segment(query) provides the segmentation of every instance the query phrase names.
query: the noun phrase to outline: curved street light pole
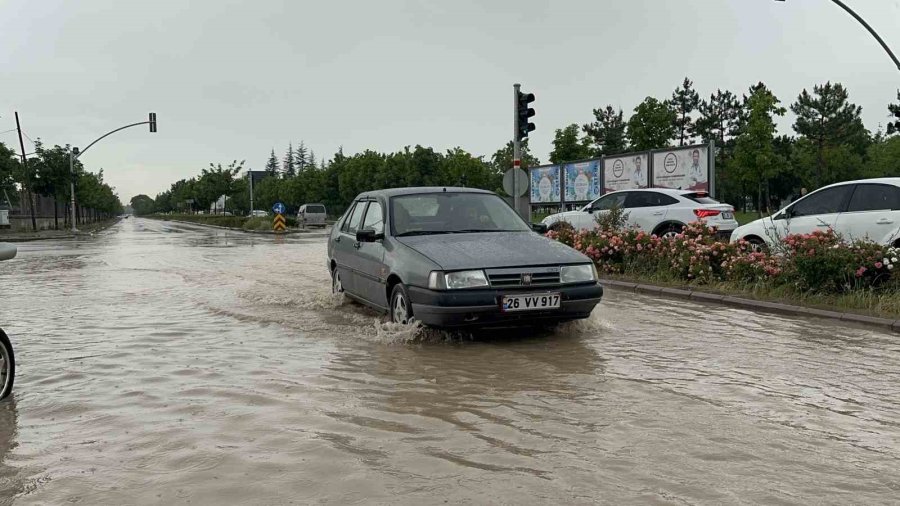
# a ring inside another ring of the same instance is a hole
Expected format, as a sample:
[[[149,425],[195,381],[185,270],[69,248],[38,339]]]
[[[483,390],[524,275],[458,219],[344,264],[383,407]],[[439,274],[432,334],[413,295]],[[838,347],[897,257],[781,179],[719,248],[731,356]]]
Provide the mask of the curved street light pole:
[[[71,181],[71,216],[72,232],[77,232],[76,223],[76,207],[74,162],[94,145],[101,140],[112,134],[125,129],[146,124],[150,125],[150,132],[155,133],[157,129],[156,113],[150,112],[148,121],[138,122],[123,126],[106,133],[93,141],[83,150],[79,152],[78,148],[74,147],[70,150],[69,154]]]
[[[900,69],[900,59],[895,55],[887,44],[873,28],[859,15],[841,0],[832,0],[832,2],[838,5],[848,13],[868,30],[870,34],[874,37],[892,60],[899,71]],[[775,0],[783,2],[786,0]]]

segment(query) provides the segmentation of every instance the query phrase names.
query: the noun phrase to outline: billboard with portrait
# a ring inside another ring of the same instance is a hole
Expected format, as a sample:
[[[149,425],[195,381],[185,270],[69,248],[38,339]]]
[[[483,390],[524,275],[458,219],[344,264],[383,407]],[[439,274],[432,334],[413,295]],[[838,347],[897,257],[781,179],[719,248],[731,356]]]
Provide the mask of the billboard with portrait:
[[[622,190],[648,188],[648,178],[649,160],[648,153],[644,153],[635,153],[605,158],[603,162],[603,193]]]
[[[593,200],[600,195],[600,181],[599,160],[590,160],[586,161],[568,164],[564,166],[565,180],[565,200],[568,202],[581,202]]]
[[[710,192],[709,169],[709,146],[703,145],[657,151],[653,152],[653,178],[652,182],[654,187]]]
[[[552,166],[536,167],[530,169],[531,187],[531,204],[559,203],[561,187],[560,182],[560,166]]]

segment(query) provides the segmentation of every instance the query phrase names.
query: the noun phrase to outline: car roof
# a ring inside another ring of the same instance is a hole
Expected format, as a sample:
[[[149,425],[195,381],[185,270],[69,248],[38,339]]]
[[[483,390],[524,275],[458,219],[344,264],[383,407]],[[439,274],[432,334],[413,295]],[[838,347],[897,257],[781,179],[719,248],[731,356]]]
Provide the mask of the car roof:
[[[679,196],[688,194],[701,193],[709,193],[705,191],[686,190],[663,188],[636,188],[634,189],[620,190],[606,193],[605,195],[616,193],[629,192],[642,191],[646,191],[666,194],[668,195]]]
[[[370,191],[361,193],[357,198],[366,198],[383,197],[387,198],[406,195],[452,192],[453,193],[470,193],[493,194],[493,192],[474,188],[456,187],[451,187],[416,187],[394,188]]]
[[[875,183],[888,184],[893,185],[900,186],[900,177],[886,177],[882,178],[874,178],[857,180],[847,181],[836,183],[823,187],[824,188],[835,186],[847,185],[852,184],[871,183]]]

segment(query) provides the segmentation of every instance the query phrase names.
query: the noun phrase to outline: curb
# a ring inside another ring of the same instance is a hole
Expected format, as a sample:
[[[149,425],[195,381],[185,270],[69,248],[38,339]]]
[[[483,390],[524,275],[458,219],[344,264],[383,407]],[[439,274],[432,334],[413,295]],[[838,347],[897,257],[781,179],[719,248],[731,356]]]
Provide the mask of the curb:
[[[274,236],[279,235],[301,234],[310,232],[307,230],[286,230],[280,234],[272,231],[247,230],[240,228],[228,227],[216,225],[170,219],[166,220],[158,218],[147,218],[163,222],[168,222],[185,224],[231,231],[251,234],[266,235],[270,235]]]
[[[849,323],[875,327],[900,333],[900,319],[890,319],[857,314],[832,311],[768,301],[764,301],[699,291],[689,288],[674,288],[624,281],[608,280],[601,280],[602,286],[617,290],[686,299],[709,303],[716,303],[724,305],[792,316],[813,317],[831,319]]]
[[[46,240],[73,239],[88,236],[92,234],[101,232],[122,221],[121,218],[95,230],[87,231],[80,231],[76,233],[73,233],[69,231],[61,234],[41,237],[17,236],[6,237],[2,234],[0,234],[0,239],[6,242],[15,243],[32,242]]]

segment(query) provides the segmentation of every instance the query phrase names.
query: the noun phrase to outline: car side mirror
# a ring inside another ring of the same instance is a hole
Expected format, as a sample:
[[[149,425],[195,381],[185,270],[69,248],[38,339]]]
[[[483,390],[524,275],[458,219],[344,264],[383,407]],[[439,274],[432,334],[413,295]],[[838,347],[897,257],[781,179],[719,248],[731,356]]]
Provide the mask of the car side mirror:
[[[587,209],[586,207],[586,212],[589,214],[593,214],[595,210],[593,207],[588,207]]]
[[[548,231],[548,227],[546,224],[540,223],[532,223],[531,226],[532,230],[540,234],[544,234]]]
[[[384,233],[378,233],[373,229],[363,229],[357,231],[356,236],[356,240],[359,242],[374,242],[380,239],[384,239]]]

